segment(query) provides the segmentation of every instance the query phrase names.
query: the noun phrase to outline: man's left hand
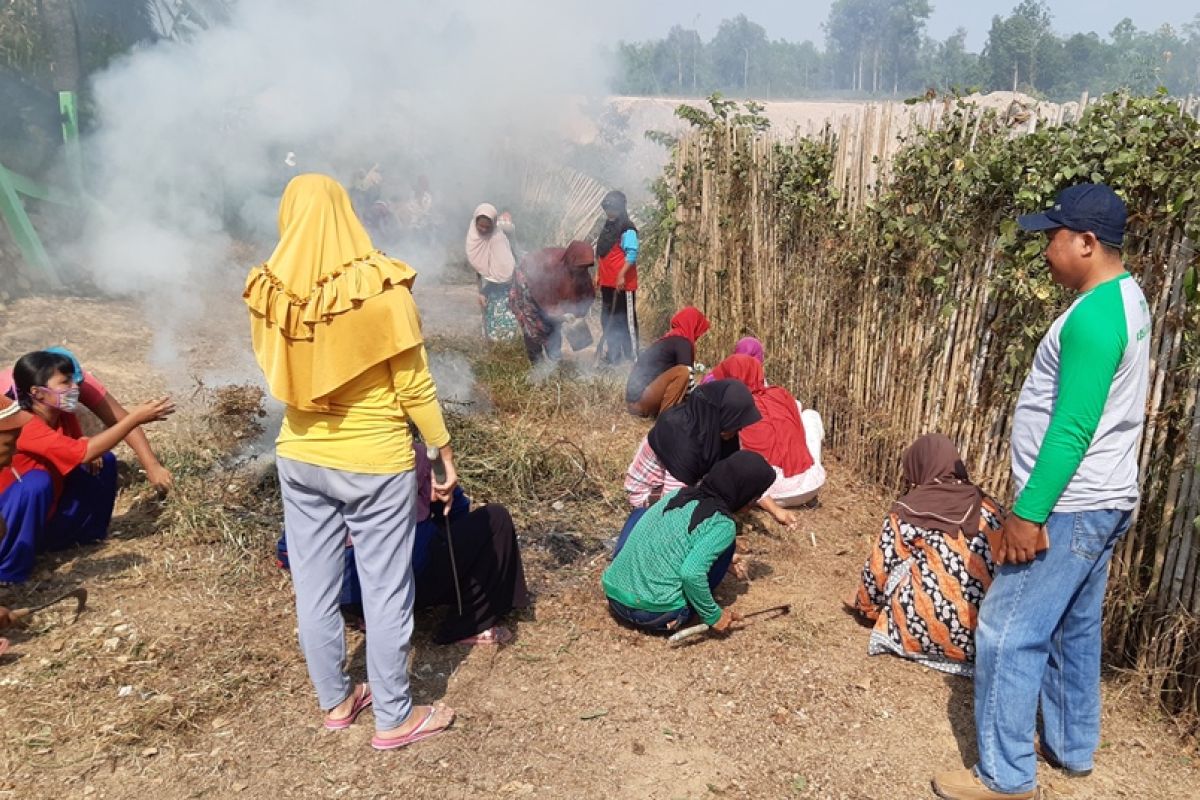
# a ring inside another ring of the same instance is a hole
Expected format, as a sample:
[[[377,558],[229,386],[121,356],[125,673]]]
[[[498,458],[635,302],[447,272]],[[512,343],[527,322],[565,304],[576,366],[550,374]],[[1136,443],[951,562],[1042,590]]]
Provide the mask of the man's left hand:
[[[1001,542],[998,553],[993,553],[993,560],[996,565],[1009,564],[1023,564],[1033,561],[1038,553],[1049,548],[1049,540],[1044,526],[1021,518],[1015,514],[1009,513],[1004,522],[1001,532]]]

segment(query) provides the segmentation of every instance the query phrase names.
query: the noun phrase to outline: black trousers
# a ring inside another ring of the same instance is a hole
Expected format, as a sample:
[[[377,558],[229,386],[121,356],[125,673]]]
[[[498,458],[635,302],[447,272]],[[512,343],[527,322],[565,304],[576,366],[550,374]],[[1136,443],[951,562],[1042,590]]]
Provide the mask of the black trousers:
[[[416,579],[416,607],[449,606],[449,612],[435,633],[435,642],[449,643],[480,633],[497,624],[514,608],[526,608],[529,604],[529,597],[513,521],[506,508],[498,504],[488,504],[456,519],[452,523],[452,535],[463,603],[462,615],[458,613],[448,539],[440,531],[430,544],[428,563]]]
[[[602,340],[604,347],[603,360],[608,363],[617,363],[636,360],[635,342],[637,335],[636,292],[606,287],[601,287],[601,306]]]

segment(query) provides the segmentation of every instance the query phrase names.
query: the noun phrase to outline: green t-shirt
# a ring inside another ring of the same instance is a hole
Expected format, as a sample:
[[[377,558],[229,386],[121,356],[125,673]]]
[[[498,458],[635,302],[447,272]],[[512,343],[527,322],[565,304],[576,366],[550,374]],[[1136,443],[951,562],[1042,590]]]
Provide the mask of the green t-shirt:
[[[602,576],[602,585],[607,596],[628,607],[651,612],[669,612],[689,605],[705,623],[711,625],[719,620],[721,612],[708,585],[708,574],[714,562],[735,542],[736,526],[733,520],[722,514],[714,514],[689,533],[688,526],[697,502],[693,501],[667,512],[666,506],[675,493],[671,493],[650,507],[634,527],[620,552]]]

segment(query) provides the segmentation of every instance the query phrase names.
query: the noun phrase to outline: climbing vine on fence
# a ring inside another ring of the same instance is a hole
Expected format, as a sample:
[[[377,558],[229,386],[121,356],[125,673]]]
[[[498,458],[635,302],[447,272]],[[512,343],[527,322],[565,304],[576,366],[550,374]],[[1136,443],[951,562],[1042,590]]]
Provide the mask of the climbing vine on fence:
[[[1017,131],[1004,115],[964,105],[949,107],[936,126],[910,136],[884,169],[865,169],[862,157],[829,128],[810,138],[780,137],[762,119],[762,109],[713,97],[706,108],[680,108],[693,132],[672,141],[672,160],[657,189],[647,256],[654,303],[662,313],[684,303],[700,304],[715,324],[702,346],[716,360],[737,336],[753,332],[768,344],[768,373],[826,414],[830,448],[858,475],[886,482],[894,480],[897,454],[916,434],[937,428],[957,439],[980,479],[1000,497],[1009,496],[1007,425],[1038,340],[1071,298],[1053,282],[1043,258],[1044,237],[1018,231],[1016,216],[1045,208],[1066,185],[1106,181],[1126,200],[1130,213],[1124,257],[1146,293],[1154,318],[1153,371],[1141,463],[1143,499],[1138,522],[1115,560],[1108,616],[1108,652],[1121,664],[1139,667],[1168,706],[1200,714],[1200,501],[1200,300],[1196,299],[1200,217],[1200,124],[1168,97],[1115,94],[1090,106],[1075,123]],[[877,185],[854,184],[877,174]]]

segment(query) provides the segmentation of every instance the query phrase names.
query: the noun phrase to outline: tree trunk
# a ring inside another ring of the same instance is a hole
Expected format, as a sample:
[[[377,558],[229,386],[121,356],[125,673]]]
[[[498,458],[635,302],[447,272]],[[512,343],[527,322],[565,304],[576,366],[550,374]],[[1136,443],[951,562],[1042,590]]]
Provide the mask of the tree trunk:
[[[1013,86],[1012,90],[1014,94],[1018,88],[1019,68],[1019,63],[1014,59],[1013,80]]]
[[[40,0],[42,23],[49,46],[52,63],[51,67],[53,88],[57,91],[68,91],[77,92],[81,84],[82,70],[78,39],[78,35],[72,0]]]
[[[880,64],[880,46],[876,44],[873,55],[872,78],[872,93],[877,95],[879,88]]]
[[[744,51],[743,89],[744,93],[748,88],[748,73],[750,62],[750,52],[747,47]]]

